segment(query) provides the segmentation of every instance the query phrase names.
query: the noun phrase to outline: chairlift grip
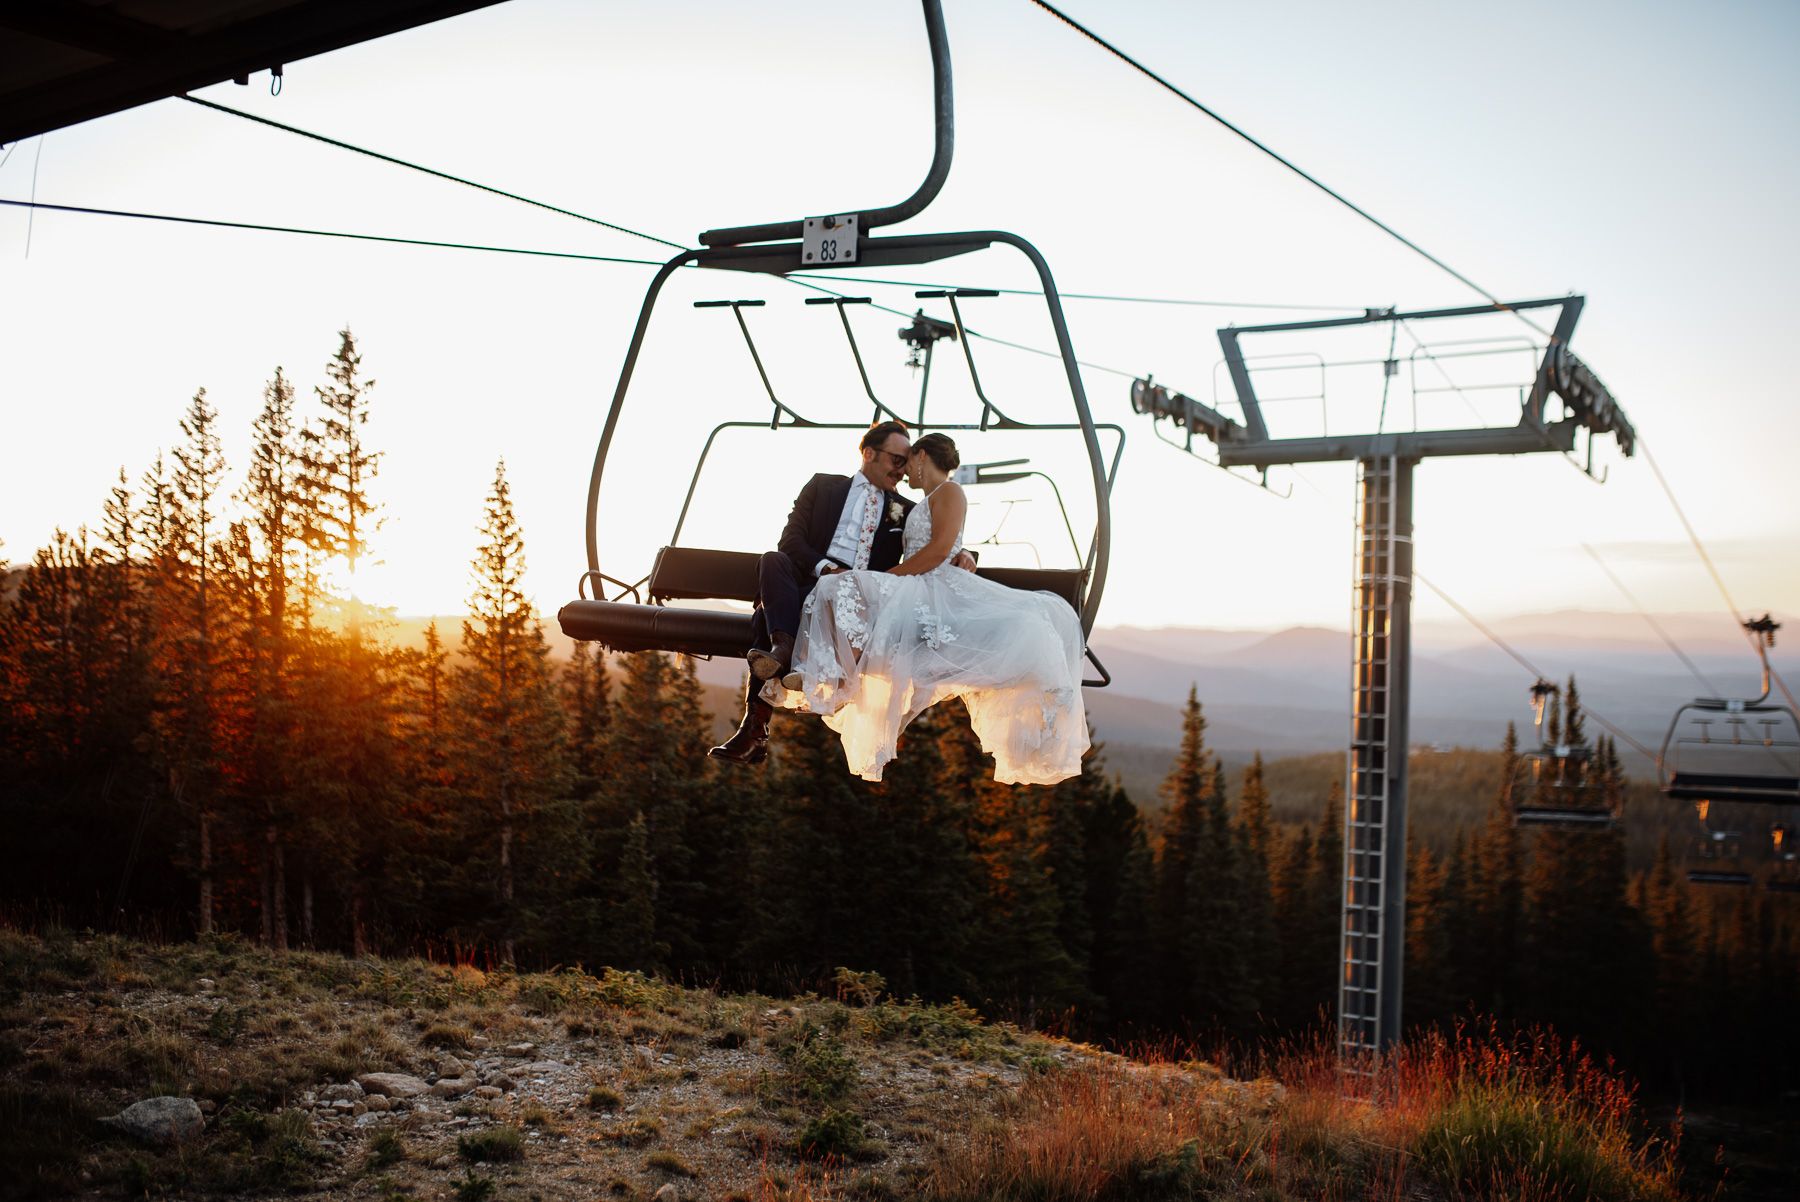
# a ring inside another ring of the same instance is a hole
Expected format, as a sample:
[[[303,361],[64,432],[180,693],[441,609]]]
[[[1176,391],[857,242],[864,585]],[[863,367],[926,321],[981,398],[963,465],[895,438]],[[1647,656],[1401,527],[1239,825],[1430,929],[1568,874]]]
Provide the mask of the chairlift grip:
[[[860,212],[859,241],[874,227],[899,223],[920,213],[937,197],[950,171],[954,147],[953,85],[949,47],[940,0],[921,0],[933,69],[935,147],[933,160],[924,179],[914,194],[899,204]],[[801,238],[805,222],[798,220],[709,230],[702,233],[698,239],[704,247],[718,247]]]

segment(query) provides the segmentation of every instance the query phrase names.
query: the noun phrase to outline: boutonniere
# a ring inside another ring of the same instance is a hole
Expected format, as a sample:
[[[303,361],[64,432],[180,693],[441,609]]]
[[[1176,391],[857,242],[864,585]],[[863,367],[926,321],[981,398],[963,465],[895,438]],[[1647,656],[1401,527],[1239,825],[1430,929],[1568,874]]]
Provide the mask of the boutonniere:
[[[899,500],[895,500],[890,503],[888,511],[888,517],[891,522],[897,522],[901,520],[905,512],[903,505]]]

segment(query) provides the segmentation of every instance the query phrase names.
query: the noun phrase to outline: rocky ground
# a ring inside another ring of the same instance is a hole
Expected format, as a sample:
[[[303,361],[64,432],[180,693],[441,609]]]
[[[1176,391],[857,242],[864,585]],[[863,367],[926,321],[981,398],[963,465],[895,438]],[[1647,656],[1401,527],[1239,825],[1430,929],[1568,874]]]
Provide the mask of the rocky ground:
[[[844,973],[840,998],[779,999],[679,989],[632,973],[517,975],[408,962],[355,961],[308,953],[270,954],[231,939],[160,948],[89,935],[38,938],[0,931],[0,1161],[19,1170],[0,1196],[208,1195],[379,1198],[761,1198],[804,1194],[876,1197],[913,1192],[947,1142],[996,1128],[1020,1105],[1020,1088],[1033,1077],[1103,1058],[1094,1050],[978,1020],[971,1009],[883,999],[880,980]],[[188,1099],[205,1124],[198,1137],[155,1144],[101,1119],[158,1096]]]

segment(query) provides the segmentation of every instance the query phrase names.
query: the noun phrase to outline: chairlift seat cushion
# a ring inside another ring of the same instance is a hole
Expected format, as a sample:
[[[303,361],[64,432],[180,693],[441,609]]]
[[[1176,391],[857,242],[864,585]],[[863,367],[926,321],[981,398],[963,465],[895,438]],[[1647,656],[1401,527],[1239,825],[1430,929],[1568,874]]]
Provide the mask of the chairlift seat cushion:
[[[617,652],[654,650],[700,656],[743,657],[752,642],[751,614],[654,606],[584,599],[570,602],[559,611],[558,620],[565,635],[576,640],[597,642]]]

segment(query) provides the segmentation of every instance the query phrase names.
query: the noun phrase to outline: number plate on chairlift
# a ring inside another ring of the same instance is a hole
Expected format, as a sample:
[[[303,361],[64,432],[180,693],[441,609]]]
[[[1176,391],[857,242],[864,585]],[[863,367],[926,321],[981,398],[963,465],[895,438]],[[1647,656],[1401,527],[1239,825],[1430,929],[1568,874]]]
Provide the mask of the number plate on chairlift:
[[[838,265],[856,262],[858,215],[847,215],[806,218],[803,224],[802,262],[804,266]]]

